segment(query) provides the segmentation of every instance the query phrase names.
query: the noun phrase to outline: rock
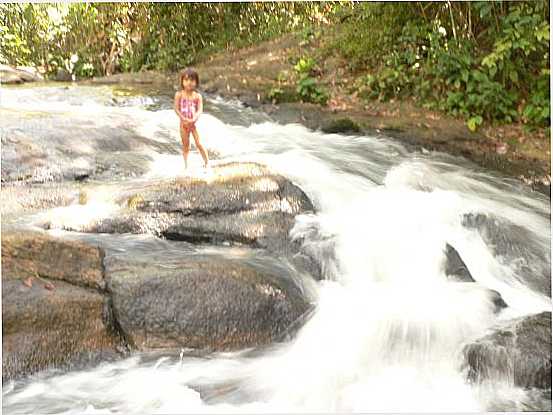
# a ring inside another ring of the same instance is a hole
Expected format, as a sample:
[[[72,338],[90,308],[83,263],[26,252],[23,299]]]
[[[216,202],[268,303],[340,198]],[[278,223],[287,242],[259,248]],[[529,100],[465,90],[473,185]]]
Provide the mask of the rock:
[[[458,252],[454,247],[447,243],[446,242],[445,255],[446,253],[445,264],[445,273],[449,281],[468,283],[474,283],[476,282],[472,276],[468,268],[460,256]],[[494,305],[496,313],[509,306],[504,300],[499,292],[492,289],[481,287],[487,291],[490,301]]]
[[[270,172],[266,167],[255,163],[231,163],[213,167],[213,178],[208,181],[189,178],[161,182],[142,189],[139,194],[129,192],[119,200],[121,206],[127,207],[119,216],[103,219],[98,222],[73,230],[104,233],[150,233],[170,239],[199,243],[222,244],[228,242],[248,245],[284,254],[294,254],[298,248],[290,241],[289,232],[293,225],[296,215],[313,211],[313,206],[304,192],[284,177]]]
[[[78,242],[66,241],[35,232],[23,232],[2,234],[2,382],[49,368],[63,368],[98,362],[108,357],[117,357],[123,342],[116,332],[111,313],[111,303],[103,291],[105,285],[103,274],[103,250]]]
[[[103,262],[104,252],[100,248],[91,246],[77,241],[68,241],[56,238],[37,232],[21,232],[2,234],[2,262],[3,280],[21,279],[38,276],[54,280],[61,280],[79,286],[100,290],[105,290],[105,282],[103,276]]]
[[[35,68],[30,67],[26,67],[20,66],[16,68],[6,65],[0,65],[0,83],[5,84],[10,84],[43,80],[42,76],[38,72]]]
[[[53,79],[55,81],[64,82],[68,82],[73,81],[73,76],[67,70],[60,68],[59,67]]]
[[[79,242],[65,241],[35,232],[22,232],[2,234],[2,263],[3,381],[48,368],[70,366],[77,362],[95,362],[107,355],[114,355],[121,342],[113,327],[109,300],[101,290],[106,286],[103,277],[103,251]],[[24,285],[23,280],[34,276],[30,284]]]
[[[504,300],[499,292],[495,290],[488,289],[489,294],[491,298],[491,300],[495,307],[495,311],[496,313],[502,310],[503,309],[508,307],[508,305]]]
[[[463,218],[463,226],[477,230],[494,255],[499,261],[507,263],[515,272],[521,283],[527,285],[534,290],[551,297],[551,274],[550,241],[549,236],[541,241],[527,229],[504,219],[477,213],[479,214],[466,214]]]
[[[21,83],[24,81],[22,79],[17,73],[11,72],[0,71],[0,84],[16,84]]]
[[[41,186],[23,186],[16,184],[12,185],[3,183],[0,192],[2,202],[0,206],[0,211],[3,216],[2,221],[3,226],[8,222],[5,215],[18,217],[25,212],[35,211],[69,205],[74,202],[78,194],[75,189],[68,186],[45,184]]]
[[[475,281],[471,274],[466,265],[455,248],[453,248],[450,244],[446,243],[445,254],[446,254],[445,269],[445,273],[448,279],[455,281],[462,282],[475,282]]]
[[[108,324],[107,304],[104,296],[97,292],[60,281],[54,282],[54,290],[45,290],[43,281],[35,280],[31,288],[24,285],[20,280],[10,278],[9,272],[2,271],[2,318],[3,322],[2,373],[2,382],[49,368],[69,367],[76,362],[98,362],[107,355],[116,355],[115,350],[121,342]]]
[[[112,297],[114,315],[125,337],[131,345],[140,350],[163,348],[192,348],[206,350],[231,350],[267,344],[280,336],[308,311],[308,305],[297,288],[291,281],[262,272],[250,265],[213,255],[191,255],[181,260],[160,264],[149,262],[133,262],[111,259],[105,264],[109,291]]]
[[[36,68],[29,66],[17,66],[16,69],[18,72],[23,81],[27,82],[31,82],[40,81],[44,80],[43,76],[40,74]]]
[[[326,133],[359,133],[361,130],[358,124],[353,121],[349,118],[341,118],[330,121],[328,124],[322,126],[322,131]]]
[[[495,329],[489,334],[464,347],[463,352],[468,379],[473,382],[479,382],[489,379],[502,379],[513,385],[526,388],[551,388],[551,312],[542,312],[542,313],[512,320],[505,323]]]

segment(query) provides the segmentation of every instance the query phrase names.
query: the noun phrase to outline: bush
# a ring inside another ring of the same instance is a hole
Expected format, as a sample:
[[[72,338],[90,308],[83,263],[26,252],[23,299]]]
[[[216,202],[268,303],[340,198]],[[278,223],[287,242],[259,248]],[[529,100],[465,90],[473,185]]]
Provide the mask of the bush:
[[[298,60],[294,67],[294,69],[297,73],[299,77],[297,84],[296,92],[297,92],[302,101],[324,105],[328,102],[329,95],[323,87],[319,86],[317,81],[314,76],[316,72],[316,62],[311,57],[305,57]]]

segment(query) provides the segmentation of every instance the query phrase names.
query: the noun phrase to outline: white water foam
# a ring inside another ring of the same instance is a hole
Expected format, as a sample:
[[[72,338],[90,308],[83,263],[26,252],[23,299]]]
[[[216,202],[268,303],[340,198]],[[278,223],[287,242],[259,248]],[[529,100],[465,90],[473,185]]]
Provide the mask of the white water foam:
[[[467,383],[460,369],[462,345],[479,336],[500,319],[551,309],[549,298],[522,284],[511,265],[499,261],[477,232],[462,226],[462,214],[477,212],[507,219],[523,227],[544,250],[549,240],[547,201],[519,189],[514,183],[470,170],[439,154],[411,155],[394,142],[374,137],[353,137],[316,133],[298,125],[282,125],[266,122],[246,127],[226,124],[207,114],[197,123],[206,147],[219,153],[220,161],[259,161],[296,182],[314,200],[318,214],[299,217],[292,235],[304,238],[325,265],[330,280],[320,282],[316,293],[317,310],[291,343],[277,345],[262,355],[225,354],[203,359],[186,358],[182,361],[162,359],[154,363],[134,358],[81,371],[29,381],[4,392],[4,408],[13,413],[40,412],[41,408],[57,413],[111,413],[115,412],[184,413],[367,412],[461,412],[486,410],[495,397]],[[169,110],[152,112],[123,108],[120,114],[136,116],[136,132],[161,141],[179,142],[176,122]],[[148,150],[150,169],[140,180],[178,176],[183,165],[181,156]],[[448,282],[444,272],[444,244],[453,243],[475,278],[477,283]],[[94,219],[74,206],[50,213],[61,213],[57,220],[61,225],[75,216],[82,221]],[[510,306],[497,316],[487,289],[497,290]],[[215,400],[209,400],[198,391],[204,388],[218,390]],[[95,217],[113,212],[96,208]],[[192,154],[192,165],[199,163],[199,154]],[[334,256],[326,255],[330,246]]]

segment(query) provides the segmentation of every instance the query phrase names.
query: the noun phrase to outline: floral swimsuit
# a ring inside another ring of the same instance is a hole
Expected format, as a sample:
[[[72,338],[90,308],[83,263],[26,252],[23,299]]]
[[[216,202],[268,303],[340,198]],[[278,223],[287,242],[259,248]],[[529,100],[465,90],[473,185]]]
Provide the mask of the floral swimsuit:
[[[188,119],[192,119],[194,115],[198,110],[198,98],[194,98],[190,99],[190,98],[181,97],[180,100],[180,111],[183,116]]]

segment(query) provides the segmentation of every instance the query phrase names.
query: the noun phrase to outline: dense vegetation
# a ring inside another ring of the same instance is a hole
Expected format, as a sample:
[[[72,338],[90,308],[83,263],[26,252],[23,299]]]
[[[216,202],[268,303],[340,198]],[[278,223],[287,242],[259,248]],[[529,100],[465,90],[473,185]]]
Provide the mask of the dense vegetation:
[[[340,17],[344,22],[327,49],[328,53],[339,51],[349,59],[352,70],[364,74],[358,79],[357,88],[367,98],[385,100],[394,97],[414,97],[423,105],[465,117],[471,130],[482,123],[483,119],[510,122],[517,120],[530,124],[550,125],[549,69],[549,1],[513,2],[447,2],[387,3],[363,3]]]
[[[81,76],[111,74],[117,71],[135,71],[143,69],[174,70],[190,64],[203,55],[229,47],[239,47],[276,36],[316,22],[330,6],[316,3],[114,3],[28,4],[0,4],[0,32],[2,39],[0,59],[3,63],[42,66],[47,73],[55,73],[59,67]]]
[[[40,66],[48,74],[56,73],[60,68],[81,77],[144,69],[174,70],[195,62],[211,53],[228,48],[244,46],[292,31],[315,34],[326,39],[321,56],[307,56],[294,64],[299,77],[297,92],[300,99],[325,105],[329,95],[317,81],[314,58],[324,63],[325,56],[340,54],[349,61],[349,69],[357,78],[356,84],[347,86],[367,100],[414,99],[421,105],[465,118],[470,129],[474,129],[485,120],[504,123],[519,121],[531,126],[548,126],[550,122],[549,65],[549,2],[541,0],[522,2],[487,1],[464,2],[349,3],[143,3],[0,4],[0,61],[7,64]],[[276,98],[283,92],[276,88],[270,93]]]

